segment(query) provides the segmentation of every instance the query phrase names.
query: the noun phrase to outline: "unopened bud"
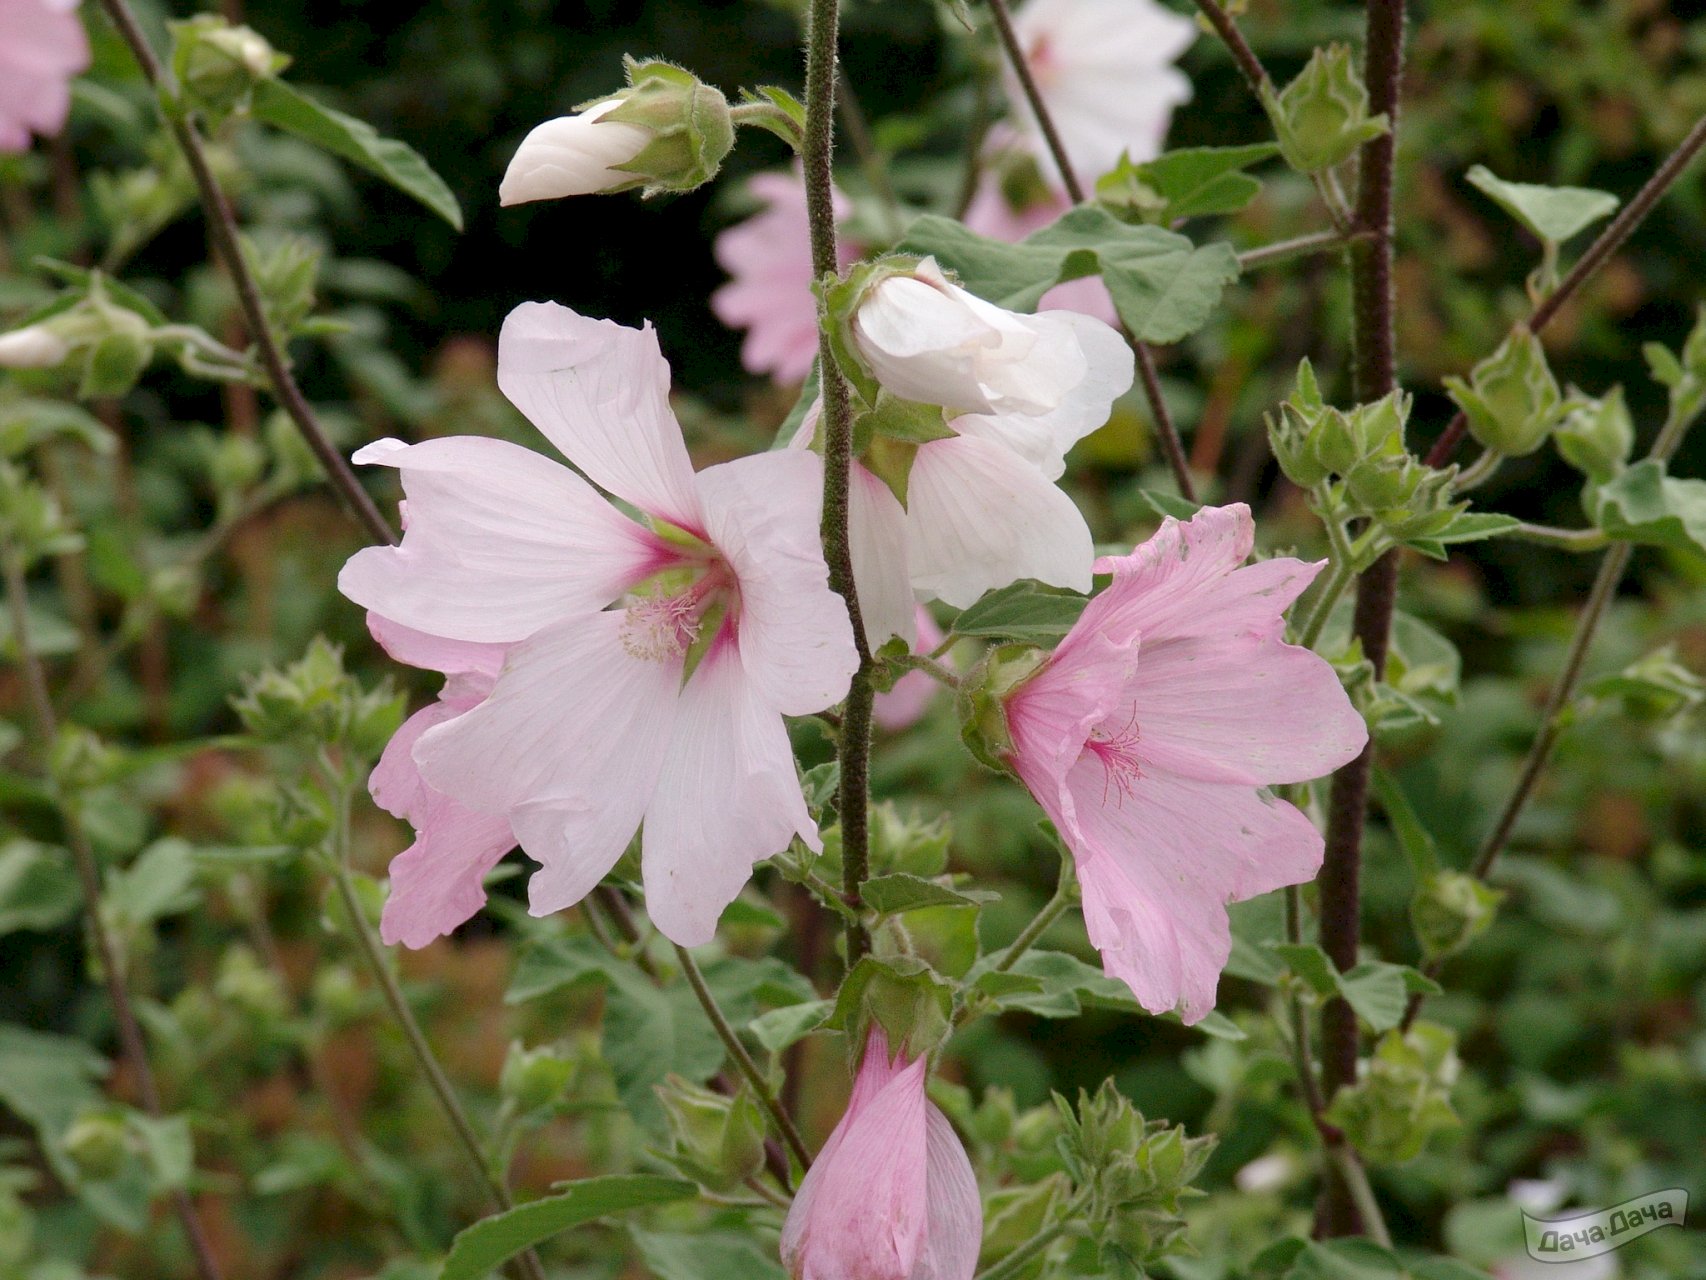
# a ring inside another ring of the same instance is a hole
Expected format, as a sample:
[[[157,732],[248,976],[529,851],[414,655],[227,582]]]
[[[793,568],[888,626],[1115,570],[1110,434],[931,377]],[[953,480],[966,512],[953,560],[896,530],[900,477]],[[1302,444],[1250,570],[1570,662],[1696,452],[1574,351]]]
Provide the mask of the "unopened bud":
[[[266,39],[247,26],[233,26],[221,17],[203,14],[189,20],[170,24],[174,43],[172,56],[173,68],[184,91],[195,107],[217,118],[244,103],[256,85],[274,76],[288,64],[290,58],[275,51]]]
[[[1491,924],[1503,894],[1487,886],[1480,880],[1463,872],[1447,870],[1433,873],[1423,880],[1411,904],[1411,919],[1426,958],[1434,960],[1454,955],[1465,948]]]
[[[1538,450],[1559,423],[1564,398],[1549,368],[1540,340],[1525,327],[1517,327],[1493,353],[1474,368],[1467,383],[1455,377],[1444,379],[1448,392],[1467,417],[1470,431],[1483,446],[1507,456],[1521,456]]]
[[[1608,482],[1622,470],[1634,446],[1634,426],[1619,385],[1598,400],[1576,399],[1554,434],[1558,450],[1568,463],[1598,483]]]
[[[655,1089],[664,1108],[672,1144],[671,1159],[682,1170],[714,1191],[724,1191],[739,1185],[763,1168],[766,1128],[763,1110],[744,1086],[732,1097],[706,1090],[672,1074]]]
[[[1277,95],[1268,89],[1265,101],[1285,160],[1295,169],[1308,174],[1325,170],[1346,160],[1367,141],[1388,131],[1386,115],[1369,116],[1367,90],[1353,64],[1349,47],[1337,44],[1316,49],[1305,69]]]
[[[554,1046],[546,1045],[528,1049],[519,1041],[512,1041],[500,1075],[499,1086],[501,1095],[513,1103],[518,1111],[525,1113],[541,1110],[559,1101],[565,1094],[575,1073],[576,1062]]]
[[[45,324],[35,324],[0,335],[0,368],[51,368],[63,363],[71,353],[70,345]]]
[[[122,1117],[107,1110],[85,1112],[71,1123],[62,1140],[65,1152],[82,1176],[97,1181],[111,1178],[119,1172],[130,1149],[129,1135]]]

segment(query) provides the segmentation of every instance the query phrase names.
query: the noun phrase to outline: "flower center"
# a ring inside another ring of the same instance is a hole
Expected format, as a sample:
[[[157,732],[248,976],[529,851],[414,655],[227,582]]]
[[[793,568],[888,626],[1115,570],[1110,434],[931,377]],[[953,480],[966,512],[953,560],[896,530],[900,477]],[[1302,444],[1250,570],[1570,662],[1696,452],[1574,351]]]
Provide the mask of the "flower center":
[[[1111,727],[1112,721],[1105,721],[1092,730],[1084,748],[1096,756],[1104,769],[1104,787],[1103,804],[1107,803],[1111,791],[1114,795],[1116,807],[1123,805],[1124,799],[1135,793],[1137,782],[1143,778],[1142,759],[1139,753],[1140,731],[1137,722],[1137,710],[1134,703],[1130,716],[1124,725],[1116,729]]]
[[[728,617],[728,607],[734,597],[734,579],[725,566],[719,561],[672,568],[637,586],[626,598],[620,636],[624,650],[633,657],[652,662],[668,662],[680,659],[712,639]]]

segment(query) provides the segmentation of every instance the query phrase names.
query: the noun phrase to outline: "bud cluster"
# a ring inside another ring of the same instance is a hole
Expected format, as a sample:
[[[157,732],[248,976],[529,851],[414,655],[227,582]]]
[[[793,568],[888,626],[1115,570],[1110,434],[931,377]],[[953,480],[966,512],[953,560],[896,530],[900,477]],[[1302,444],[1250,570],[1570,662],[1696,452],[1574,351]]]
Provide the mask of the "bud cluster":
[[[244,693],[233,704],[247,731],[268,741],[298,741],[344,747],[363,760],[375,757],[400,724],[403,699],[386,684],[367,691],[344,669],[342,650],[321,637],[315,637],[303,658],[282,669],[269,669],[247,680]]]
[[[1435,1133],[1460,1123],[1449,1099],[1459,1068],[1454,1032],[1433,1023],[1417,1022],[1407,1032],[1389,1031],[1383,1036],[1371,1057],[1362,1063],[1362,1075],[1355,1085],[1339,1090],[1325,1116],[1343,1131],[1352,1145],[1371,1163],[1382,1165],[1402,1163],[1418,1156]]]

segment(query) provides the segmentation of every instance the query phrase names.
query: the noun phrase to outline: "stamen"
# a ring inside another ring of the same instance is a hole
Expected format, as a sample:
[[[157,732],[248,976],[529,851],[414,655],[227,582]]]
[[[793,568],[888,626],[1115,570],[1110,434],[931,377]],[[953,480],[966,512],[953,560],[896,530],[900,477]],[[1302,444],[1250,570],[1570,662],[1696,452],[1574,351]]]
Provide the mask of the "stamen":
[[[1140,732],[1137,722],[1137,709],[1134,702],[1127,723],[1116,731],[1109,731],[1110,722],[1105,721],[1092,730],[1084,748],[1095,754],[1104,768],[1104,785],[1103,804],[1107,804],[1110,789],[1116,792],[1115,807],[1121,807],[1125,798],[1135,794],[1136,783],[1143,778],[1142,761],[1139,754]]]
[[[698,597],[693,591],[675,597],[653,596],[643,597],[628,606],[620,633],[621,641],[626,652],[643,660],[662,662],[682,656],[699,635]]]

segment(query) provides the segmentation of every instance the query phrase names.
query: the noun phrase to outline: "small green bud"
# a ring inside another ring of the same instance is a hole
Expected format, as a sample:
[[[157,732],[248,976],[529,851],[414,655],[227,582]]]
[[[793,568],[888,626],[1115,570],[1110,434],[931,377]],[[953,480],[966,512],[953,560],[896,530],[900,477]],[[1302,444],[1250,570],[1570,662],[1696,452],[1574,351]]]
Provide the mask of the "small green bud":
[[[1362,453],[1356,433],[1349,418],[1336,408],[1326,408],[1318,418],[1309,437],[1310,450],[1317,465],[1327,473],[1342,475],[1352,470],[1361,459]]]
[[[89,399],[123,396],[133,388],[153,358],[153,346],[145,337],[130,332],[112,332],[90,345],[85,354],[78,394],[80,398]]]
[[[1455,376],[1444,379],[1449,394],[1467,416],[1470,431],[1483,446],[1507,456],[1522,456],[1538,450],[1559,423],[1563,408],[1563,397],[1548,364],[1541,343],[1526,327],[1517,327],[1493,353],[1474,368],[1467,383]]]
[[[313,1007],[334,1027],[348,1024],[364,1014],[369,1004],[368,997],[351,969],[343,964],[325,964],[315,974],[312,991]]]
[[[264,1029],[275,1028],[289,1016],[291,1003],[290,996],[278,974],[260,963],[252,950],[240,945],[229,948],[222,956],[213,986],[215,996]]]
[[[1559,452],[1570,465],[1600,484],[1608,483],[1622,470],[1633,449],[1635,429],[1620,386],[1615,386],[1597,401],[1573,395],[1568,403],[1568,411],[1555,432],[1555,439]]]
[[[123,1117],[109,1108],[84,1112],[75,1119],[64,1134],[63,1143],[66,1154],[82,1176],[96,1182],[110,1178],[119,1172],[131,1150],[130,1136]]]
[[[756,1174],[763,1168],[766,1127],[763,1109],[744,1085],[732,1098],[694,1085],[672,1073],[655,1089],[664,1109],[672,1146],[669,1158],[677,1167],[713,1191],[728,1191]]]
[[[892,802],[883,801],[873,807],[871,814],[872,865],[876,872],[897,871],[927,878],[941,874],[946,870],[951,839],[951,825],[947,816],[940,814],[926,821],[910,813],[903,814]]]
[[[1448,870],[1432,873],[1419,886],[1410,908],[1411,921],[1426,958],[1430,960],[1442,959],[1462,951],[1491,924],[1503,895],[1476,878],[1461,872]]]
[[[500,1094],[524,1114],[553,1106],[565,1096],[576,1072],[577,1060],[563,1054],[557,1046],[545,1045],[527,1049],[519,1039],[511,1042],[500,1076],[499,1084]]]
[[[1005,700],[1043,667],[1049,657],[1046,652],[1028,646],[1013,644],[993,648],[962,679],[956,697],[962,739],[976,759],[993,769],[1006,772],[1014,748],[1005,713]]]
[[[87,790],[112,780],[119,760],[119,752],[104,743],[94,732],[74,723],[68,723],[61,726],[49,753],[48,768],[57,786],[68,793]]]
[[[1265,102],[1285,161],[1301,173],[1314,173],[1331,168],[1349,158],[1362,144],[1388,131],[1386,115],[1368,116],[1368,94],[1346,45],[1336,44],[1316,49],[1304,70],[1277,95],[1268,89]]]
[[[186,619],[192,614],[201,597],[201,580],[195,568],[188,564],[163,566],[150,575],[148,587],[149,595],[164,616],[176,619]]]
[[[1404,1163],[1420,1154],[1434,1134],[1459,1123],[1449,1097],[1459,1071],[1453,1032],[1437,1025],[1419,1021],[1406,1034],[1395,1030],[1384,1034],[1355,1085],[1339,1090],[1325,1116],[1343,1131],[1354,1146],[1370,1162],[1381,1165]]]
[[[242,243],[243,254],[251,267],[267,313],[277,329],[287,335],[297,332],[313,309],[322,255],[319,248],[303,237],[286,235],[259,243],[245,236]]]
[[[189,104],[216,121],[245,104],[256,85],[275,77],[291,60],[278,52],[258,33],[246,26],[233,26],[220,16],[204,14],[186,21],[168,23],[173,38],[172,67]]]

